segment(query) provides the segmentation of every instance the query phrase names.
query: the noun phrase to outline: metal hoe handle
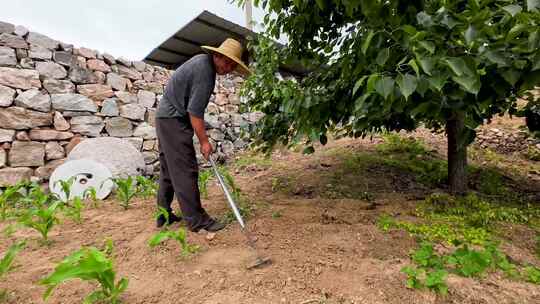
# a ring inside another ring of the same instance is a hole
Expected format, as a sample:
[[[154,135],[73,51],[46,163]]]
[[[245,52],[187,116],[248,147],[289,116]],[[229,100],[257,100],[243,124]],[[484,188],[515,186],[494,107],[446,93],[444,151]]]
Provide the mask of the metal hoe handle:
[[[233,198],[228,189],[226,184],[223,179],[221,175],[218,171],[214,161],[211,155],[210,154],[209,159],[209,160],[212,166],[214,172],[225,194],[229,204],[237,220],[242,228],[243,229],[245,229],[245,224],[241,215]]]

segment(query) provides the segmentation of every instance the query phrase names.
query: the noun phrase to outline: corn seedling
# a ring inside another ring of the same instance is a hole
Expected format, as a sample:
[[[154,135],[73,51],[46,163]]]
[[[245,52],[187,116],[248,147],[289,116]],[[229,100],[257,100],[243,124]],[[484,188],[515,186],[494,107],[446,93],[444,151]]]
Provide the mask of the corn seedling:
[[[131,200],[137,193],[136,185],[135,185],[133,177],[129,176],[129,177],[125,179],[117,178],[112,178],[117,187],[117,191],[116,195],[120,200],[121,206],[126,210],[128,209]]]
[[[92,203],[92,207],[97,209],[98,205],[97,192],[95,188],[93,187],[89,187],[83,192],[83,196],[85,200],[91,199],[90,200]]]
[[[157,194],[158,186],[157,182],[153,179],[151,178],[147,178],[143,176],[138,176],[136,177],[137,185],[137,194],[144,198],[148,198],[153,196]]]
[[[128,286],[128,279],[122,278],[116,282],[116,273],[114,269],[113,261],[110,257],[112,248],[101,251],[94,247],[85,247],[73,253],[64,259],[60,264],[56,266],[54,272],[49,275],[38,283],[47,287],[43,297],[45,301],[49,298],[57,286],[66,281],[76,279],[80,279],[86,281],[95,281],[100,285],[101,289],[93,292],[86,297],[83,303],[103,303],[116,304],[120,303],[120,295],[125,291]]]
[[[17,254],[22,250],[23,250],[26,245],[25,241],[20,241],[10,246],[7,251],[3,257],[0,261],[0,280],[10,271],[14,269],[13,262]],[[5,299],[6,295],[6,290],[0,290],[0,300]]]
[[[156,220],[162,216],[165,218],[165,225],[169,225],[169,221],[170,215],[168,211],[164,208],[159,206],[157,211],[156,211],[154,215],[154,219],[156,219]]]
[[[208,197],[208,182],[212,179],[213,175],[211,170],[204,170],[200,172],[199,173],[198,182],[199,190],[203,198],[207,199]]]
[[[0,196],[0,220],[4,221],[5,220],[9,217],[9,211],[12,206],[12,201],[22,195],[19,192],[19,191],[21,187],[20,185],[14,185],[16,186],[7,187],[4,191]]]
[[[34,229],[40,233],[44,242],[48,242],[48,234],[55,224],[59,223],[59,220],[57,216],[57,213],[61,206],[62,202],[58,201],[49,205],[43,204],[27,210],[19,217],[19,221],[23,226]]]
[[[184,257],[196,252],[199,248],[197,245],[188,244],[186,237],[186,232],[184,228],[180,228],[176,231],[161,231],[152,236],[148,242],[150,247],[154,247],[164,242],[169,239],[175,240],[180,244],[181,248],[181,255]]]
[[[59,184],[60,184],[62,192],[64,193],[65,197],[65,201],[70,201],[71,189],[75,180],[75,177],[70,177],[69,179],[65,180],[58,180],[54,186],[56,186]]]
[[[67,216],[77,223],[79,224],[82,223],[82,218],[81,213],[84,208],[84,205],[80,197],[75,197],[70,205],[65,207],[64,211],[66,216]]]

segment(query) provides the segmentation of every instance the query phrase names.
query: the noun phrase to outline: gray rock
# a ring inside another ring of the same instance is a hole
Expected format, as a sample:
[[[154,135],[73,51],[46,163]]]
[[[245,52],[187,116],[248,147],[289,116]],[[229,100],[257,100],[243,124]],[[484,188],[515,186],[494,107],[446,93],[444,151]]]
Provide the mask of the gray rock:
[[[69,75],[70,80],[77,84],[93,84],[98,83],[98,79],[96,75],[91,71],[85,68],[83,68],[79,66],[72,66],[70,70]]]
[[[106,116],[117,116],[119,115],[119,111],[116,100],[114,98],[110,98],[103,101],[102,106],[100,113],[101,115]]]
[[[8,47],[4,47],[0,46],[0,66],[16,66],[17,64],[17,59],[15,51],[12,48]]]
[[[87,67],[92,70],[103,72],[107,73],[111,71],[111,70],[110,66],[105,63],[104,61],[96,59],[91,59],[87,61]]]
[[[22,58],[20,61],[20,66],[24,69],[34,69],[35,67],[35,62],[30,58]]]
[[[66,78],[65,77],[67,76],[67,72],[64,67],[59,64],[52,62],[37,62],[36,65],[36,69],[42,77],[43,76],[47,78],[58,79]]]
[[[65,157],[66,155],[66,151],[65,153],[64,149],[58,142],[54,141],[51,141],[45,144],[45,159],[49,160],[56,159],[61,159]]]
[[[231,119],[231,116],[229,114],[225,113],[220,113],[218,116],[219,121],[224,124],[226,124],[230,123]]]
[[[78,85],[77,87],[77,91],[81,94],[86,96],[95,101],[100,102],[107,98],[113,97],[114,96],[114,92],[112,90],[111,86],[107,85],[99,84],[89,84],[85,85]]]
[[[28,49],[28,45],[26,41],[22,38],[18,36],[6,33],[2,33],[1,35],[0,33],[0,45],[2,45],[13,48],[20,49]]]
[[[42,179],[48,179],[51,175],[54,170],[61,165],[67,160],[63,158],[59,159],[53,160],[49,162],[44,166],[38,167],[35,171],[35,176]]]
[[[6,167],[7,163],[7,152],[2,148],[0,148],[0,168],[2,168]]]
[[[51,109],[51,102],[49,94],[43,94],[37,89],[30,89],[18,95],[15,101],[15,105],[22,107],[39,111],[44,112],[49,112]]]
[[[147,109],[147,112],[145,120],[146,121],[152,126],[155,126],[156,113],[156,109],[152,108],[153,109]]]
[[[239,96],[236,94],[230,94],[229,96],[228,94],[228,99],[231,104],[234,105],[238,105],[242,104],[242,103]]]
[[[18,141],[31,141],[31,140],[27,132],[25,131],[17,131],[15,135],[15,139]]]
[[[115,60],[117,61],[121,64],[126,67],[131,67],[132,63],[131,61],[126,59],[122,57],[118,58]]]
[[[29,129],[41,126],[50,126],[52,123],[52,114],[48,113],[43,113],[25,109],[26,108],[14,107],[13,106],[6,108],[0,108],[0,128],[10,129],[21,130]]]
[[[53,55],[53,60],[59,64],[64,65],[62,66],[70,67],[75,64],[75,58],[72,54],[72,53],[64,51],[55,51]]]
[[[144,160],[146,164],[151,164],[155,162],[159,159],[159,156],[157,152],[151,151],[144,151],[146,152],[142,152]]]
[[[92,116],[78,116],[72,118],[70,122],[71,126],[71,131],[75,133],[79,133],[86,136],[94,137],[98,137],[103,129],[105,125],[103,121],[100,117]]]
[[[33,170],[30,168],[5,168],[0,170],[0,187],[12,186],[20,182],[25,181],[29,181],[32,176]]]
[[[142,149],[145,151],[149,151],[154,150],[155,144],[156,144],[156,140],[145,140],[143,143]]]
[[[133,64],[134,68],[138,71],[140,72],[144,72],[146,68],[146,63],[145,63],[141,61],[134,61]]]
[[[5,86],[1,85],[0,86],[0,105],[1,107],[5,107],[10,106],[13,102],[16,92],[15,90]]]
[[[73,53],[73,48],[74,48],[73,44],[71,44],[60,42],[60,50],[63,51],[71,53]]]
[[[138,104],[126,104],[119,107],[120,116],[130,119],[135,120],[143,121],[145,117],[146,108]]]
[[[39,33],[32,32],[31,31],[26,39],[29,43],[41,46],[51,50],[56,50],[59,46],[59,42]]]
[[[16,36],[22,37],[26,36],[29,32],[29,31],[26,27],[19,25],[15,27],[14,32]]]
[[[103,56],[104,59],[107,64],[112,65],[116,63],[116,59],[114,58],[115,57],[106,53],[104,53]]]
[[[164,88],[160,83],[154,82],[147,82],[143,80],[138,80],[133,83],[133,85],[134,89],[139,90],[144,90],[153,92],[157,94],[163,94]]]
[[[140,124],[135,128],[133,135],[133,136],[137,137],[141,137],[146,140],[151,139],[156,139],[156,132],[155,127],[152,126],[145,122],[144,122]]]
[[[257,122],[265,116],[265,114],[261,112],[251,112],[253,113],[249,113],[248,118],[249,121],[253,123],[255,123]]]
[[[129,137],[131,138],[123,138],[127,141],[135,148],[139,151],[142,149],[143,144],[144,140],[141,138],[133,137]]]
[[[44,47],[37,45],[30,45],[30,49],[28,53],[29,57],[33,59],[46,60],[50,60],[52,57],[52,51]]]
[[[107,76],[106,83],[112,87],[114,89],[120,91],[125,91],[128,83],[128,80],[119,75],[115,73],[108,73]]]
[[[206,127],[219,129],[221,127],[221,123],[219,120],[217,115],[205,115],[205,117],[204,119],[207,125],[208,126]]]
[[[82,47],[80,48],[78,48],[74,49],[74,54],[77,55],[90,59],[95,59],[97,56],[97,52],[94,50]]]
[[[86,60],[86,58],[79,56],[75,56],[76,63],[75,65],[81,68],[86,69],[87,69]]]
[[[73,94],[67,93],[69,94],[52,94],[51,97],[53,109],[57,110],[70,111],[85,111],[94,113],[97,112],[97,106],[92,100],[87,97],[83,95],[77,94]]]
[[[225,135],[220,130],[216,129],[212,129],[207,132],[209,137],[216,141],[222,141],[225,139]]]
[[[156,99],[156,94],[152,92],[148,91],[140,90],[137,95],[139,104],[147,108],[151,108],[154,106]]]
[[[222,106],[229,103],[226,95],[221,93],[216,94],[216,95],[214,103],[220,106]]]
[[[28,51],[24,49],[16,49],[15,53],[16,53],[17,60],[19,60],[19,61],[23,59],[28,58]]]
[[[50,94],[57,94],[74,93],[75,91],[75,86],[71,81],[67,80],[45,79],[43,82],[43,86],[49,93]]]
[[[14,138],[15,134],[15,130],[1,129],[0,130],[0,143],[8,142],[12,142]]]
[[[242,139],[238,138],[234,143],[234,148],[238,150],[242,150],[246,148],[248,145],[248,143]]]
[[[130,120],[122,117],[114,117],[106,120],[105,128],[107,132],[110,136],[117,137],[129,137],[133,135],[133,126]]]
[[[224,111],[228,113],[238,113],[239,111],[239,107],[235,105],[229,104],[224,106]]]
[[[139,72],[133,69],[123,66],[119,65],[121,66],[118,66],[118,74],[119,74],[126,77],[127,78],[133,80],[141,80],[142,78],[142,74]]]
[[[45,144],[37,142],[33,142],[15,141],[12,145],[11,149],[8,156],[10,167],[25,167],[42,166],[44,165],[45,151]]]
[[[39,79],[39,74],[37,71],[29,70],[23,70],[19,69],[9,68],[0,67],[0,83],[9,87],[20,89],[27,90],[33,87],[36,88],[41,88],[41,82]]]
[[[133,94],[128,92],[122,91],[117,91],[119,92],[115,92],[115,94],[121,102],[126,104],[133,103],[138,103],[138,98],[136,94]]]
[[[150,82],[154,81],[153,73],[149,72],[143,72],[142,75],[144,81]]]
[[[234,144],[230,141],[226,140],[221,143],[221,149],[224,154],[228,155],[232,155],[234,152]]]
[[[82,116],[90,116],[94,115],[94,113],[85,111],[64,111],[62,112],[64,117],[69,117],[67,118]]]
[[[110,170],[114,177],[123,177],[139,175],[144,172],[145,166],[143,155],[127,141],[122,139],[111,137],[100,137],[102,138],[87,139],[78,144],[71,152],[68,156],[68,161],[72,160],[88,158],[103,164]]]
[[[54,126],[55,129],[59,131],[65,131],[69,130],[71,126],[60,112],[56,111],[54,114],[53,122]]]
[[[248,124],[246,120],[239,114],[233,113],[232,115],[231,113],[232,125],[236,127],[238,126],[241,127],[247,126]]]
[[[210,102],[207,106],[207,109],[206,109],[209,114],[213,114],[218,115],[220,113],[219,108],[216,104]]]
[[[71,139],[74,135],[73,133],[69,132],[58,131],[53,129],[34,129],[29,131],[29,138],[32,140],[42,141],[61,140],[66,140]]]
[[[6,33],[10,34],[14,32],[15,28],[16,27],[12,24],[0,21],[0,33]]]

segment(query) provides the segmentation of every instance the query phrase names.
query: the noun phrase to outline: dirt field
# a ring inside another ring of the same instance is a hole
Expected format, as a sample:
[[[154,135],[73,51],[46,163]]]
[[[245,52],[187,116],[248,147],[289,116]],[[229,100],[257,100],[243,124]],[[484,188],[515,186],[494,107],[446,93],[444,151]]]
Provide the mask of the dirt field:
[[[366,189],[375,194],[373,202],[328,194],[322,191],[331,181],[332,174],[343,165],[337,151],[371,151],[377,141],[344,139],[332,142],[309,157],[291,152],[279,152],[274,154],[270,165],[256,164],[242,166],[233,171],[238,184],[254,209],[248,221],[257,238],[257,244],[263,253],[273,260],[272,266],[246,271],[245,266],[253,256],[246,246],[237,222],[231,224],[211,240],[207,240],[205,232],[188,234],[189,242],[199,245],[202,250],[187,258],[180,258],[178,245],[171,241],[152,250],[146,242],[157,231],[153,217],[155,200],[138,200],[125,212],[113,198],[106,201],[97,208],[84,210],[84,223],[79,225],[67,219],[50,233],[51,245],[43,247],[37,243],[38,235],[22,228],[9,238],[0,236],[0,253],[17,239],[30,238],[29,246],[16,259],[17,269],[0,282],[0,287],[9,290],[8,303],[42,303],[43,287],[36,284],[39,279],[51,272],[55,265],[70,253],[84,245],[100,246],[105,238],[112,238],[115,246],[115,265],[120,275],[129,278],[129,287],[122,297],[123,303],[198,303],[202,304],[279,303],[307,304],[312,303],[512,303],[540,303],[540,286],[508,279],[500,273],[491,273],[480,279],[471,279],[450,275],[448,280],[449,292],[445,297],[426,291],[411,290],[405,286],[406,276],[399,269],[410,263],[409,252],[417,247],[417,242],[404,231],[383,232],[375,225],[380,214],[406,215],[426,193],[434,191],[413,183],[405,176],[374,168],[366,175],[350,175],[345,179],[351,187]],[[504,245],[514,259],[540,265],[533,252],[534,234],[527,228],[515,225]],[[86,282],[72,281],[58,287],[47,303],[79,303],[95,287]],[[229,209],[218,185],[212,183],[209,188],[209,197],[203,201],[210,214],[220,217]],[[294,176],[294,182],[286,183],[286,176]],[[532,182],[533,190],[539,184]]]

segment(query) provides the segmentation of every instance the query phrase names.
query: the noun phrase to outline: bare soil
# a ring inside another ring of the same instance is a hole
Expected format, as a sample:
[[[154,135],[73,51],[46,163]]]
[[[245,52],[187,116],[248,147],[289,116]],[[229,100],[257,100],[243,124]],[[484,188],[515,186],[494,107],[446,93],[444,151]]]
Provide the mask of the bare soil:
[[[23,228],[10,237],[0,236],[0,253],[17,239],[30,238],[29,246],[16,259],[17,269],[0,282],[0,289],[8,289],[8,303],[43,303],[42,296],[45,289],[36,282],[52,271],[57,263],[73,251],[88,245],[101,246],[105,238],[112,238],[115,246],[114,260],[119,276],[129,277],[129,287],[122,297],[123,303],[180,303],[215,304],[292,303],[297,304],[320,303],[476,303],[540,303],[540,286],[508,279],[502,273],[491,273],[480,279],[471,279],[449,275],[449,294],[443,297],[428,291],[411,290],[405,286],[406,276],[399,270],[410,263],[409,253],[418,246],[414,238],[401,231],[382,232],[376,227],[377,218],[384,213],[408,217],[418,201],[429,192],[438,191],[417,185],[406,175],[374,167],[365,175],[350,176],[350,185],[375,194],[373,202],[336,195],[328,196],[322,189],[343,164],[335,150],[372,151],[374,143],[379,141],[342,139],[334,141],[311,156],[285,151],[274,152],[271,167],[255,164],[233,170],[235,178],[254,210],[248,220],[249,227],[254,231],[261,252],[272,259],[272,265],[260,269],[248,270],[244,267],[254,258],[237,224],[233,223],[209,241],[204,232],[187,234],[189,242],[200,246],[201,250],[187,258],[180,257],[180,247],[172,241],[153,249],[146,243],[157,230],[153,218],[155,199],[136,199],[129,210],[124,211],[114,199],[108,199],[95,209],[84,210],[84,223],[79,225],[67,219],[50,233],[52,245],[39,246],[37,234]],[[534,234],[529,228],[517,225],[508,229],[508,237],[503,247],[515,261],[540,265],[534,253]],[[96,287],[87,282],[71,281],[58,287],[47,303],[79,303]],[[214,183],[209,186],[209,197],[203,202],[210,214],[220,217],[229,210],[220,188]],[[292,175],[290,183],[280,188],[275,184]]]

